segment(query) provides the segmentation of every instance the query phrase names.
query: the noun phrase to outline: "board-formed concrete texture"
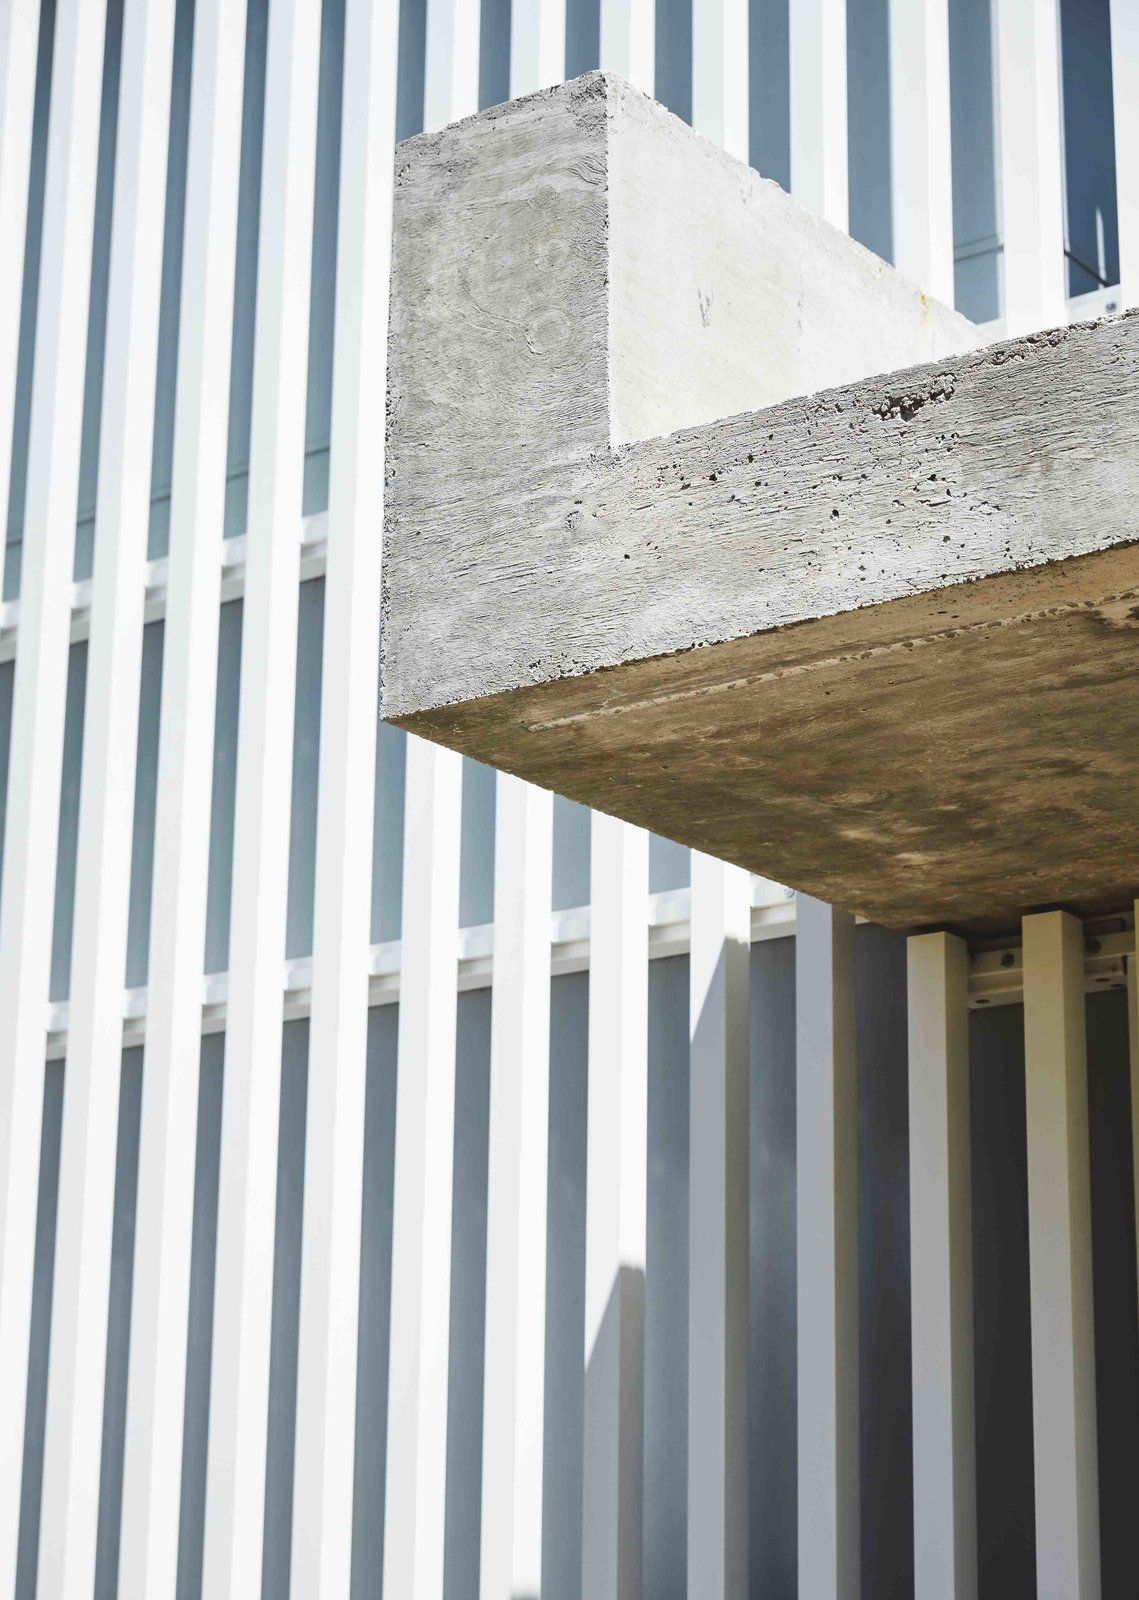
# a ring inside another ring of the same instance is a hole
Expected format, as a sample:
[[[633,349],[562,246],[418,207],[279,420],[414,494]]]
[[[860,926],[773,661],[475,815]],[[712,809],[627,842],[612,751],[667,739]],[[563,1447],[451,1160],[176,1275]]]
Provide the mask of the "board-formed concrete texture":
[[[977,350],[975,329],[624,83],[598,73],[400,145],[397,156],[389,379],[382,714],[403,727],[892,927],[1001,931],[1030,909],[1061,904],[1085,915],[1126,907],[1139,887],[1139,692],[1139,317],[1048,332]]]

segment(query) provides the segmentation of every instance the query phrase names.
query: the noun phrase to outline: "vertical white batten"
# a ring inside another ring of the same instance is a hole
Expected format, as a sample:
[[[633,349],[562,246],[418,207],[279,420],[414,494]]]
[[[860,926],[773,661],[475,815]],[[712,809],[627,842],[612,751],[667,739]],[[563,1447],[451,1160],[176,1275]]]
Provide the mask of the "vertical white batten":
[[[944,932],[912,936],[908,942],[909,1153],[913,1416],[913,1470],[915,1588],[924,1600],[976,1600],[978,1584],[977,1556],[973,1338],[968,998],[968,952],[964,941]]]
[[[688,1416],[688,1593],[704,1600],[730,1600],[748,1591],[748,1485],[747,1374],[749,1339],[749,1066],[748,1020],[751,882],[746,871],[692,851],[690,993]]]
[[[655,79],[655,0],[600,0],[600,65],[602,69],[624,76],[646,93],[653,94]]]
[[[1115,149],[1115,158],[1121,309],[1139,306],[1139,0],[1110,0],[1110,21]]]
[[[692,0],[692,125],[745,163],[749,155],[749,61],[748,42],[749,10],[747,0]]]
[[[1100,1600],[1098,1479],[1083,931],[1077,918],[1057,910],[1023,918],[1024,1007],[1037,1584],[1040,1600]]]
[[[443,1593],[446,1496],[457,980],[462,761],[457,753],[409,735],[407,744],[401,967],[393,1203],[383,1592],[426,1600]],[[477,110],[478,0],[431,0],[428,14],[424,127],[429,131]]]
[[[320,25],[320,0],[273,0],[268,23],[261,198],[234,833],[230,948],[202,1590],[217,1600],[241,1600],[260,1591],[261,1579],[282,1035],[282,1012],[300,552],[297,532],[302,506]]]
[[[954,280],[948,14],[948,0],[890,0],[889,19],[891,164],[893,257],[897,269],[946,305],[954,304]]]
[[[96,512],[72,950],[68,1049],[62,1122],[37,1590],[40,1600],[62,1600],[94,1589],[122,1046],[123,1010],[151,471],[175,9],[174,0],[126,0],[123,23]]]
[[[320,1065],[308,1078],[291,1571],[293,1592],[318,1600],[338,1600],[350,1590],[367,1036],[367,999],[375,768],[383,470],[385,367],[371,355],[384,344],[387,314],[398,23],[397,0],[346,0],[329,497],[329,540],[326,572],[309,1058]]]
[[[790,135],[791,192],[800,203],[840,229],[847,230],[849,219],[846,28],[846,0],[793,0],[789,7]]]
[[[496,795],[496,838],[488,1171],[480,1585],[480,1600],[504,1600],[541,1593],[550,993],[550,923],[552,852],[552,796],[511,775],[498,773]]]
[[[76,355],[86,347],[105,28],[104,0],[86,0],[60,8],[55,26],[36,343],[30,417],[18,651],[15,665],[0,923],[0,1298],[0,1575],[0,1594],[14,1592],[27,1375],[53,912],[85,365]]]
[[[583,1508],[583,1593],[595,1600],[640,1600],[642,1582],[644,1296],[646,1253],[648,1070],[648,834],[615,818],[595,811],[591,816],[590,958],[588,1059]]]
[[[1062,324],[1067,316],[1058,4],[1056,0],[994,0],[998,127],[998,166],[1003,238],[1003,310],[1006,333],[1014,335]]]
[[[821,1600],[856,1600],[860,1593],[859,1294],[857,1204],[857,1127],[854,1013],[854,917],[800,893],[797,902],[796,957],[797,1077],[796,1145],[797,1239],[798,1545],[800,1593]]]
[[[566,0],[514,0],[511,9],[510,75],[509,84],[512,99],[562,82],[565,71]]]
[[[455,1080],[461,756],[409,735],[407,750],[400,1006],[395,1138],[383,1592],[418,1600],[429,1600],[443,1593],[445,1532]]]
[[[426,0],[426,24],[423,125],[425,131],[433,131],[478,110],[480,43],[480,6],[472,0]]]
[[[194,24],[182,282],[158,763],[146,1036],[142,1093],[119,1571],[119,1600],[174,1600],[176,1585],[194,1180],[217,658],[246,15],[243,0],[197,0]]]
[[[0,255],[0,529],[7,531],[12,439],[23,288],[27,212],[40,19],[40,0],[0,0],[0,235],[9,245]],[[0,580],[4,575],[0,558]]]

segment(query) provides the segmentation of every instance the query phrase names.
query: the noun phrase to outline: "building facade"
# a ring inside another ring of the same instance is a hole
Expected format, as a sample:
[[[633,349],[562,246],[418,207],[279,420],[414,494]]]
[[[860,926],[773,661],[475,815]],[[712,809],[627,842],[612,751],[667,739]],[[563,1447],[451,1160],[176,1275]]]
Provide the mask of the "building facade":
[[[1131,0],[751,0],[561,0],[392,0],[0,0],[0,213],[10,248],[0,271],[0,472],[8,503],[0,640],[0,1589],[21,1596],[582,1596],[590,1239],[611,1197],[590,1190],[590,1072],[616,1039],[644,1065],[644,1117],[630,1138],[644,1313],[641,1586],[651,1600],[686,1593],[691,1498],[688,1395],[693,1167],[691,994],[707,908],[686,850],[657,837],[614,902],[606,825],[570,802],[534,800],[377,722],[386,298],[393,141],[599,66],[619,72],[998,337],[1139,304],[1139,12]],[[1022,960],[1015,931],[970,956],[970,1058],[978,1593],[1029,1594],[1038,1579]],[[791,891],[757,878],[747,897],[748,979],[730,1022],[749,1051],[748,1562],[752,1595],[797,1593],[796,1034],[813,996],[796,975],[798,906]],[[858,1163],[859,1548],[865,1595],[915,1593],[906,941],[865,924],[855,934]],[[1127,975],[1135,920],[1129,907],[1088,933],[1087,1031],[1101,1592],[1130,1592],[1139,1463],[1139,1361]],[[486,1572],[485,1415],[504,1361],[528,1372],[536,1426],[518,1445],[511,1573]],[[509,1353],[495,1337],[495,1219],[507,1215],[518,1183],[510,1241],[536,1311]],[[528,1083],[512,1169],[493,1116],[495,1073]],[[418,1298],[416,1319],[392,1318],[392,1292]]]

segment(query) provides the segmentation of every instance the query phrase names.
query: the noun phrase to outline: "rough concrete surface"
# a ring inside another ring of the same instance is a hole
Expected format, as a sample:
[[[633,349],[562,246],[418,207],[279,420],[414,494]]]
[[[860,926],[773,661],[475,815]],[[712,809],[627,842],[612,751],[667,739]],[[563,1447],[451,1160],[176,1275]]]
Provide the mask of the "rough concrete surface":
[[[1121,908],[1139,887],[1139,708],[1129,680],[1139,625],[1139,317],[1046,333],[978,351],[969,326],[618,80],[595,75],[400,147],[392,304],[382,710],[391,721],[893,927],[1008,928],[1025,909],[1062,903],[1084,913]],[[869,379],[886,364],[922,359],[927,364]]]

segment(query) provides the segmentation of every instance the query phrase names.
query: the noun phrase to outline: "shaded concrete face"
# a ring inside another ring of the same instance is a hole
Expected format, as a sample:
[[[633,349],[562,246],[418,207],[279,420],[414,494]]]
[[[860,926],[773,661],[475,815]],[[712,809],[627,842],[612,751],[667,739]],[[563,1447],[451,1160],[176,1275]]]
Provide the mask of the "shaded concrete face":
[[[973,329],[624,85],[597,75],[401,147],[396,207],[384,606],[383,713],[394,722],[536,782],[894,927],[998,931],[1028,909],[1061,903],[1086,914],[1126,905],[1139,886],[1139,711],[1128,688],[1139,610],[1139,319],[1055,332],[976,352]],[[890,359],[933,364],[867,380]],[[845,387],[790,400],[827,381]]]

